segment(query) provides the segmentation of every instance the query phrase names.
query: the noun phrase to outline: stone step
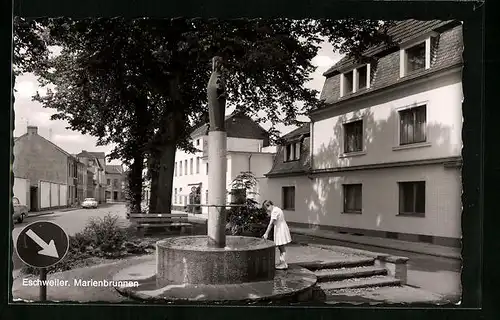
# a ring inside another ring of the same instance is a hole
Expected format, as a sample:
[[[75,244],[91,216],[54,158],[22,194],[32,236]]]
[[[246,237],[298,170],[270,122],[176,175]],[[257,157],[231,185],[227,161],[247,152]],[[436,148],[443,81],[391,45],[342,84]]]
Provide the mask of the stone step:
[[[322,269],[314,271],[318,282],[337,281],[346,279],[351,278],[357,278],[370,277],[380,275],[387,275],[388,271],[384,268],[372,266],[365,266],[361,267],[348,268],[332,269]]]
[[[362,278],[356,278],[346,279],[339,281],[327,282],[323,282],[319,283],[319,286],[328,293],[329,290],[350,289],[360,288],[375,287],[394,286],[398,286],[402,283],[398,279],[388,276],[372,276],[374,277]]]
[[[293,263],[295,264],[312,271],[323,269],[328,269],[345,268],[367,266],[373,266],[375,259],[368,257],[352,257],[348,258],[336,260],[326,261],[313,261]]]

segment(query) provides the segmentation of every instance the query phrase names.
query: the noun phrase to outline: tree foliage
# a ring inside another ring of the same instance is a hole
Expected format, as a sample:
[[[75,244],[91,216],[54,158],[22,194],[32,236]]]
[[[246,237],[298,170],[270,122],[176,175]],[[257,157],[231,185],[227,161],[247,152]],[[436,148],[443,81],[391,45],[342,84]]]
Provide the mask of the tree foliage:
[[[58,111],[52,118],[68,121],[70,129],[96,136],[100,145],[115,144],[111,157],[136,164],[135,177],[142,170],[144,157],[153,157],[155,161],[148,162],[149,167],[160,172],[159,188],[165,188],[167,182],[172,180],[173,153],[177,147],[193,153],[193,147],[189,140],[192,129],[207,120],[206,86],[210,75],[212,56],[223,56],[229,105],[261,122],[270,122],[273,139],[280,135],[275,126],[281,123],[288,125],[297,124],[297,116],[302,115],[319,105],[318,92],[304,86],[315,68],[310,61],[317,55],[321,43],[325,37],[341,52],[359,58],[367,48],[389,39],[381,30],[379,21],[339,20],[242,19],[229,20],[207,19],[134,19],[112,18],[74,20],[66,18],[40,20],[29,25],[34,33],[28,36],[23,31],[30,29],[18,21],[15,28],[20,46],[26,46],[28,54],[19,54],[18,62],[37,75],[42,86],[53,85],[55,89],[34,98],[44,106]],[[48,46],[58,46],[62,48],[60,55],[53,57],[45,56],[39,64],[33,63],[32,57]],[[163,195],[169,199],[170,190]]]

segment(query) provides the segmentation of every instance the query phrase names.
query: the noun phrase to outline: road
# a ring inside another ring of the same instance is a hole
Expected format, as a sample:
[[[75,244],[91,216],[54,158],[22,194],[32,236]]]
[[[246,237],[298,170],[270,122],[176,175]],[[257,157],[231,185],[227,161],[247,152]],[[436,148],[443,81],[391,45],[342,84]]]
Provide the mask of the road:
[[[370,251],[408,257],[408,285],[418,287],[436,293],[441,294],[450,299],[454,300],[460,297],[461,289],[461,261],[454,259],[438,257],[409,252],[382,248],[359,244],[348,243],[335,240],[315,238],[309,236],[293,234],[294,241],[312,244],[319,244],[341,246]]]
[[[118,216],[119,218],[118,222],[125,225],[129,223],[126,219],[126,215],[125,204],[120,203],[118,204],[105,204],[95,209],[79,209],[65,212],[57,211],[53,214],[47,215],[28,217],[21,224],[15,223],[12,234],[15,247],[17,238],[22,229],[31,223],[37,221],[49,221],[57,224],[66,231],[67,235],[72,235],[83,230],[89,219],[94,218],[103,218],[109,213]],[[15,251],[13,255],[14,270],[21,268],[23,264]]]
[[[301,235],[293,235],[295,241],[313,244],[315,243],[320,244],[342,246],[395,255],[408,257],[408,284],[417,287],[433,292],[441,294],[449,298],[460,296],[461,270],[461,261],[454,259],[437,257],[421,254],[403,251],[373,247],[366,245],[347,243],[335,240],[324,239]],[[18,235],[25,226],[32,222],[42,220],[55,222],[71,235],[83,230],[88,219],[94,217],[101,218],[109,213],[119,216],[119,223],[128,224],[128,220],[125,219],[126,212],[124,204],[115,204],[110,206],[108,205],[95,209],[81,209],[65,212],[59,212],[49,215],[27,218],[22,224],[16,224],[13,233],[13,239],[16,240]],[[23,264],[19,259],[15,251],[13,255],[14,266],[14,270],[20,268]]]

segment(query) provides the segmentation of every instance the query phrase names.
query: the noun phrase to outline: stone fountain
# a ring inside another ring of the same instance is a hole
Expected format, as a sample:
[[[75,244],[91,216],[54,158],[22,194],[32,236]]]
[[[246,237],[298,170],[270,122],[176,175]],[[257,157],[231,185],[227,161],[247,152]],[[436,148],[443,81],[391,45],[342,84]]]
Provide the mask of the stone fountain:
[[[226,96],[222,68],[222,59],[214,56],[212,73],[207,88],[209,112],[208,160],[210,169],[209,176],[209,212],[206,236],[180,236],[158,241],[156,245],[156,259],[135,265],[125,269],[115,275],[114,280],[138,281],[138,287],[115,287],[118,292],[135,300],[165,302],[190,302],[194,301],[214,303],[272,301],[303,301],[311,298],[313,287],[316,283],[316,276],[308,270],[297,266],[292,266],[284,271],[275,269],[275,257],[276,251],[274,242],[260,238],[225,235],[225,209],[230,206],[226,204],[226,168],[227,136],[224,125]]]

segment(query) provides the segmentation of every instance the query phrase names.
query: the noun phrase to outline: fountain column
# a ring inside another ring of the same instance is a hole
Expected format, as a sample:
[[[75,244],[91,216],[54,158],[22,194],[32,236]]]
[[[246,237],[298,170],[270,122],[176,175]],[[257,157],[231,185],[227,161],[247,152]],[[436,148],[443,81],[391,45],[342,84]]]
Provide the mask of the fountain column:
[[[222,58],[217,56],[212,59],[212,73],[207,86],[207,91],[209,115],[208,154],[208,198],[209,206],[207,229],[208,247],[224,248],[226,244],[225,227],[225,208],[227,192],[226,187],[227,157],[227,134],[225,128],[225,112],[226,94],[222,71]]]

